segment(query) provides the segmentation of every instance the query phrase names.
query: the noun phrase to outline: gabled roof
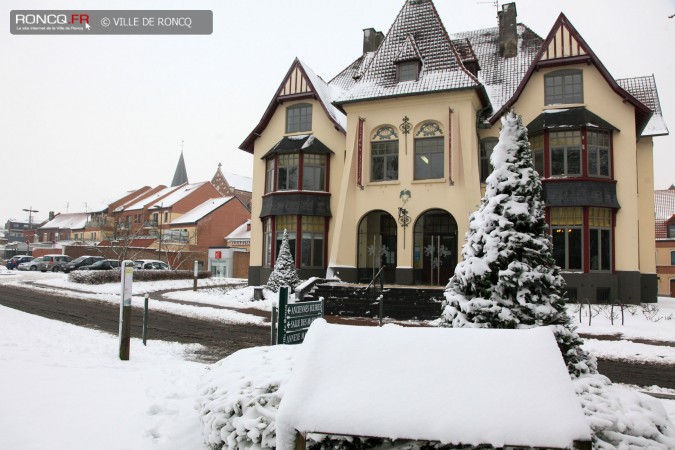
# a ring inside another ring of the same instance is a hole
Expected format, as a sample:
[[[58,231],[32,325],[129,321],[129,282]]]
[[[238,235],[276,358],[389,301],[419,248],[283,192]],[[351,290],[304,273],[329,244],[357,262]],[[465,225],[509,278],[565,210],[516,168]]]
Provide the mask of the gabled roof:
[[[336,104],[340,104],[377,98],[381,98],[465,89],[479,89],[482,93],[482,87],[476,78],[465,68],[457,51],[450,39],[431,0],[406,0],[385,38],[372,56],[367,55],[354,62],[329,83],[341,91],[336,98]],[[398,82],[396,62],[418,58],[422,63],[418,80],[414,81]]]
[[[177,187],[165,187],[151,195],[143,198],[136,202],[128,206],[123,208],[121,207],[116,210],[125,211],[143,210],[147,206],[151,205],[160,199],[163,198],[177,189]]]
[[[342,133],[346,133],[346,116],[332,104],[333,98],[331,90],[326,82],[318,76],[305,64],[296,57],[280,86],[271,101],[258,124],[239,147],[242,150],[252,153],[255,140],[264,131],[279,105],[285,101],[313,98],[319,101],[328,117],[335,125],[336,129]]]
[[[84,228],[88,218],[88,213],[63,213],[65,214],[60,214],[40,227],[39,229],[71,229],[71,230]]]
[[[662,114],[658,93],[654,76],[648,76],[620,79],[616,80],[618,84],[651,110],[654,113],[642,133],[642,136],[659,136],[668,135],[669,132]]]
[[[655,234],[656,239],[668,239],[667,225],[670,220],[675,214],[675,187],[667,190],[656,190],[654,193],[655,217]]]
[[[197,182],[199,183],[185,184],[181,185],[172,192],[165,196],[157,199],[154,203],[147,206],[154,207],[169,208],[193,193],[199,188],[208,182]]]
[[[210,214],[234,198],[234,196],[230,196],[228,197],[212,198],[194,208],[171,222],[170,225],[194,224],[206,216]]]
[[[185,164],[184,159],[183,152],[181,151],[180,157],[175,171],[171,186],[179,186],[185,183],[189,183]]]
[[[516,56],[510,58],[500,57],[499,46],[499,27],[476,30],[453,34],[454,42],[458,43],[462,39],[468,39],[472,52],[477,58],[481,69],[478,74],[478,79],[484,84],[494,112],[500,110],[507,101],[513,96],[532,63],[543,43],[543,39],[525,25],[517,24],[518,47]],[[464,60],[471,57],[464,49],[465,45],[456,45]]]
[[[634,106],[636,111],[636,129],[638,137],[646,125],[652,113],[649,108],[644,105],[620,86],[610,74],[603,64],[563,13],[561,13],[540,48],[526,73],[520,82],[514,94],[489,120],[492,125],[509,109],[515,104],[535,70],[546,67],[552,67],[570,64],[585,63],[590,63],[594,64],[605,80],[615,93]]]

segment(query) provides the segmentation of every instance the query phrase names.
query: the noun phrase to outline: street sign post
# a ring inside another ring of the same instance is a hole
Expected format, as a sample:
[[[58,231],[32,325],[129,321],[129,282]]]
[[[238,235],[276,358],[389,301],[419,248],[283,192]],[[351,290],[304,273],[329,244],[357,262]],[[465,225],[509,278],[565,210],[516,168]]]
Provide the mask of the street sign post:
[[[129,360],[130,348],[131,309],[132,290],[134,262],[126,259],[122,264],[121,273],[121,293],[120,312],[119,341],[119,358],[122,360]]]
[[[277,344],[297,344],[302,343],[309,327],[314,320],[323,317],[324,311],[324,307],[323,300],[288,304],[288,287],[281,287],[279,293],[279,308],[277,334]]]

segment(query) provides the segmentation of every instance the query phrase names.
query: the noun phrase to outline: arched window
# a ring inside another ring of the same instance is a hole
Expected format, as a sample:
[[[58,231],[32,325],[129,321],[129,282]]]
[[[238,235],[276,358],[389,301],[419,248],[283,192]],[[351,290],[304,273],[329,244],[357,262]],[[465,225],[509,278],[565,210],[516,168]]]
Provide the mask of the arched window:
[[[398,135],[395,128],[390,125],[385,125],[376,129],[371,138],[371,181],[389,181],[398,179]]]
[[[286,111],[286,133],[291,133],[307,131],[311,131],[312,127],[312,105],[307,103],[302,103],[300,104],[296,104],[288,107]]]
[[[415,149],[414,180],[435,179],[444,178],[444,139],[440,124],[434,121],[425,121],[420,125],[415,134],[414,145]]]

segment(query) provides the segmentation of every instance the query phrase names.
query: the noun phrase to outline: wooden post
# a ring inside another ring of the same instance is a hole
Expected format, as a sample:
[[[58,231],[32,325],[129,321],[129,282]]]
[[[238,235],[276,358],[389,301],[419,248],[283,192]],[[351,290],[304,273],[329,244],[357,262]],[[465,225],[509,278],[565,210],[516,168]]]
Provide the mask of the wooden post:
[[[122,264],[121,275],[121,300],[120,304],[119,349],[119,358],[122,360],[129,360],[130,352],[130,339],[131,317],[131,305],[134,261],[125,260]]]
[[[299,432],[296,432],[296,434],[295,445],[294,450],[306,450],[306,440],[304,436]]]
[[[144,311],[143,320],[142,337],[143,345],[147,345],[146,343],[147,339],[147,335],[148,313],[148,307],[149,295],[147,292],[144,296]]]
[[[193,291],[197,291],[198,276],[199,268],[199,263],[196,259],[194,262],[194,276]]]

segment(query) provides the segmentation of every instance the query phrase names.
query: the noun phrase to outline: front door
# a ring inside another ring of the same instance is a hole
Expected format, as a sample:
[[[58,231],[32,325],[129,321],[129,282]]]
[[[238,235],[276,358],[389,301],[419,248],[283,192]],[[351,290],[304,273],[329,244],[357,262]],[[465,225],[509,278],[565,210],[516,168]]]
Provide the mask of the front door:
[[[415,280],[416,284],[431,285],[446,285],[453,274],[457,261],[458,242],[457,237],[457,225],[453,216],[447,212],[439,209],[434,209],[423,214],[416,222],[414,233],[414,256]]]

